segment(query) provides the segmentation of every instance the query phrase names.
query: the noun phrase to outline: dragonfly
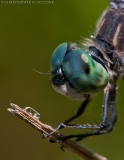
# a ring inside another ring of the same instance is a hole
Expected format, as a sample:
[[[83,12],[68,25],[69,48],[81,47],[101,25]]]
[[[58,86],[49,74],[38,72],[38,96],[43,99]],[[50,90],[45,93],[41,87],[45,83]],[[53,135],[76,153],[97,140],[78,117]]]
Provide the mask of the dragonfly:
[[[94,129],[88,132],[84,134],[84,133],[73,135],[66,136],[65,138],[76,138],[76,141],[82,140],[84,138],[91,136],[104,134],[108,133],[112,131],[117,120],[116,106],[116,102],[117,82],[118,78],[124,76],[124,0],[110,0],[110,5],[108,9],[103,13],[97,25],[97,30],[95,34],[94,39],[86,39],[85,45],[82,44],[70,43],[65,42],[59,45],[54,51],[52,55],[50,64],[51,68],[52,78],[52,86],[55,91],[67,97],[75,99],[82,102],[82,104],[79,108],[76,114],[57,126],[55,130],[46,136],[49,136],[60,129],[65,128],[90,129]],[[102,108],[102,118],[100,124],[70,124],[71,121],[83,114],[86,108],[93,96],[102,90],[104,90],[104,94]]]

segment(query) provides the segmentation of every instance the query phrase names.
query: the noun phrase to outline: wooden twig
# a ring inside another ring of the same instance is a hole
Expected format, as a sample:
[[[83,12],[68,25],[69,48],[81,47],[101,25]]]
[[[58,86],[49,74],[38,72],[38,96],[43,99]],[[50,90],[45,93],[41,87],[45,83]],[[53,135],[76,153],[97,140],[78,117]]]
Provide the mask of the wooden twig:
[[[51,126],[44,124],[40,121],[39,122],[40,114],[32,108],[30,107],[26,107],[23,109],[18,106],[18,105],[11,103],[10,104],[12,108],[8,108],[7,110],[15,115],[33,127],[41,133],[46,135],[50,133],[54,130]],[[58,143],[56,143],[66,148],[77,155],[81,157],[82,159],[87,160],[106,160],[108,159],[104,157],[96,153],[95,153],[81,145],[77,143],[76,143],[69,139],[63,140],[64,136],[58,132],[55,133],[48,137],[50,141],[57,140],[58,140]]]

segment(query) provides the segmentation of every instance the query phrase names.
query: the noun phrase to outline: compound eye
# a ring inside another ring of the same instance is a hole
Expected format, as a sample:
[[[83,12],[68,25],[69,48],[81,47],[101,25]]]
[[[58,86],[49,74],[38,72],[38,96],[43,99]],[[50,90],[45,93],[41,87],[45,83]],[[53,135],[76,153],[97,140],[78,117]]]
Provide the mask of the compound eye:
[[[56,68],[57,68],[61,67],[63,60],[66,54],[67,54],[73,50],[76,50],[77,48],[77,47],[76,43],[65,43],[67,42],[60,44],[54,51],[52,55],[50,64],[52,73],[55,69]]]
[[[55,68],[59,68],[61,65],[67,50],[68,45],[65,41],[65,43],[60,44],[54,51],[52,55],[50,65],[52,73],[55,69]]]
[[[90,72],[90,68],[89,64],[93,62],[91,62],[91,57],[84,51],[80,49],[76,49],[71,51],[67,54],[66,54],[62,63],[62,67],[64,74],[69,81],[72,79],[76,78],[74,77],[79,77],[85,74],[89,74]]]

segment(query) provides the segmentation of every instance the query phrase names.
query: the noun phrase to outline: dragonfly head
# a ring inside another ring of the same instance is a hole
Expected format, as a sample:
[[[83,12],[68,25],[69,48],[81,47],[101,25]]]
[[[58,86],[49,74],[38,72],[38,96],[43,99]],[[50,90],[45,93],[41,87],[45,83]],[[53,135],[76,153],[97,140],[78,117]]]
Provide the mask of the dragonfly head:
[[[95,60],[91,57],[90,53],[85,52],[83,49],[79,48],[78,47],[75,43],[63,43],[59,45],[54,51],[51,58],[51,71],[53,75],[52,81],[53,87],[56,90],[55,88],[57,88],[57,91],[63,89],[61,88],[62,86],[65,88],[65,92],[68,90],[68,92],[70,92],[69,90],[73,89],[80,93],[84,93],[88,94],[95,93],[99,91],[105,87],[107,85],[109,77],[108,74],[107,70],[99,62]],[[66,93],[61,92],[60,93],[65,95],[66,97]],[[68,83],[68,88],[67,86]]]

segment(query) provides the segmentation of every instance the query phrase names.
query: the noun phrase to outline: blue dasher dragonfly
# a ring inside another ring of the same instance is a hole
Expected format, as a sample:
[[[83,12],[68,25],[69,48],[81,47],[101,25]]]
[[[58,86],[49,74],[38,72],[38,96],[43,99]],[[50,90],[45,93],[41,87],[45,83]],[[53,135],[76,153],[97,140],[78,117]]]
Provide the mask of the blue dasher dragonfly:
[[[70,128],[78,128],[83,129],[88,128],[93,130],[85,134],[79,134],[66,136],[66,138],[77,138],[77,141],[89,136],[104,134],[111,132],[117,119],[116,108],[116,101],[117,81],[119,77],[124,75],[124,0],[110,0],[110,7],[104,12],[97,25],[97,29],[94,40],[87,39],[86,42],[87,46],[82,45],[84,44],[79,45],[74,43],[63,43],[58,46],[54,51],[52,55],[51,62],[51,71],[53,75],[52,81],[52,85],[55,91],[67,97],[75,99],[83,102],[76,114],[64,122],[59,125],[52,133],[46,136],[51,135],[59,129],[67,127]],[[70,124],[70,122],[82,114],[95,93],[104,89],[104,96],[102,108],[102,119],[100,124]]]

